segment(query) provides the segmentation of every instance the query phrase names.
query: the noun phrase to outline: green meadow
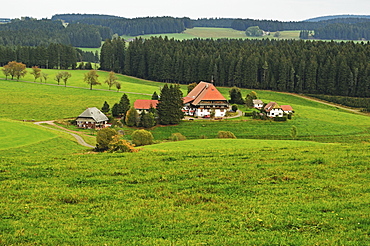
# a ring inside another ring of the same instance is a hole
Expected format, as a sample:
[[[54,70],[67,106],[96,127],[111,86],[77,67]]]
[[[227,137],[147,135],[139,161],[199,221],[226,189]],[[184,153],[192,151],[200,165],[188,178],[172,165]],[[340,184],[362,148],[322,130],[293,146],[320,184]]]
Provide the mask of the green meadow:
[[[119,101],[123,92],[109,91],[105,84],[88,89],[88,85],[83,82],[84,71],[69,71],[73,74],[66,86],[57,86],[53,78],[57,70],[44,70],[51,75],[47,83],[30,83],[34,79],[28,75],[20,82],[0,79],[0,180],[1,184],[0,215],[0,245],[366,245],[370,243],[370,191],[369,187],[370,139],[369,117],[355,114],[333,107],[290,95],[268,91],[255,91],[262,100],[292,105],[296,112],[292,120],[281,122],[253,120],[247,117],[217,121],[203,120],[185,121],[173,126],[160,126],[150,129],[158,143],[141,147],[138,153],[98,153],[77,144],[74,138],[66,133],[22,121],[56,120],[75,117],[87,107],[101,107],[105,100],[111,105]],[[149,99],[163,84],[119,75],[119,79],[132,104],[137,99]],[[239,139],[215,139],[219,130],[232,131]],[[177,131],[187,137],[186,141],[171,142],[166,139]],[[297,127],[298,135],[294,141],[289,133],[293,125]],[[127,140],[135,128],[124,129]],[[218,88],[227,98],[229,88]],[[98,72],[102,83],[108,73]],[[250,90],[243,89],[241,94],[246,95]]]

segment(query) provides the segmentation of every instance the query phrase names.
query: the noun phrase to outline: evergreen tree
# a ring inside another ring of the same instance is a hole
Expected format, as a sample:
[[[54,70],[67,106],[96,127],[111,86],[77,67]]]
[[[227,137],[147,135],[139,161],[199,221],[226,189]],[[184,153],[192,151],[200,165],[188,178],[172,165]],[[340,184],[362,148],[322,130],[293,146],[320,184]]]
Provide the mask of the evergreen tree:
[[[152,96],[151,99],[154,100],[158,100],[159,98],[158,94],[155,92],[157,91],[155,91]]]
[[[123,117],[124,120],[126,116],[126,115],[130,108],[130,101],[127,95],[124,93],[122,96],[118,105],[119,105],[119,109],[118,113]]]
[[[111,112],[112,110],[112,116],[115,117],[119,117],[120,115],[120,107],[118,103],[115,103],[113,106]]]
[[[104,113],[108,113],[110,111],[110,107],[108,103],[105,101],[102,108],[101,109],[102,112]]]
[[[141,116],[141,125],[145,128],[150,128],[156,125],[155,117],[154,117],[153,113],[149,112],[150,113],[147,113]]]
[[[173,124],[178,124],[184,116],[184,114],[182,111],[183,106],[182,93],[180,89],[179,85],[171,85],[169,88],[166,83],[161,91],[159,103],[157,105],[157,110],[160,124],[166,125]]]

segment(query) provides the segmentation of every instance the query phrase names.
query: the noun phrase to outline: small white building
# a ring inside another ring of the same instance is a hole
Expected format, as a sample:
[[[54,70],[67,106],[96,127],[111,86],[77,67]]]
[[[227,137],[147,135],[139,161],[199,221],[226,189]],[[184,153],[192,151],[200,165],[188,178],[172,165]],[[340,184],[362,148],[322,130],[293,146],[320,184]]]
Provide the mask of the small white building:
[[[264,108],[265,111],[267,116],[272,118],[279,117],[283,117],[284,112],[280,106],[275,102],[269,102]]]
[[[264,104],[262,100],[258,99],[254,99],[253,102],[253,107],[257,109],[262,109]]]
[[[284,114],[290,114],[294,113],[294,112],[293,108],[289,105],[281,105],[282,111],[283,109]]]
[[[215,117],[225,117],[226,113],[229,109],[230,105],[226,99],[216,88],[212,83],[200,82],[187,96],[183,98],[184,106],[183,110],[184,114],[189,116],[204,117],[209,117],[213,111]]]
[[[107,127],[108,120],[109,120],[106,115],[101,112],[98,108],[94,107],[90,108],[88,108],[76,118],[77,126],[81,128],[90,129],[98,129]]]

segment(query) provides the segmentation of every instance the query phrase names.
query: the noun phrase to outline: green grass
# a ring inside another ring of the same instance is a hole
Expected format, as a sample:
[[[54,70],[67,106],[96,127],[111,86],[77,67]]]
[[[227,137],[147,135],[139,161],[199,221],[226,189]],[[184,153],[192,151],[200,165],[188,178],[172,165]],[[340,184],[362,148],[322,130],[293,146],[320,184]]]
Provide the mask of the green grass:
[[[207,140],[209,147],[206,151],[192,148],[191,143],[200,146],[205,140],[180,142],[181,150],[163,143],[165,151],[150,148],[134,154],[74,154],[79,148],[60,138],[55,138],[27,148],[3,150],[0,160],[2,195],[0,202],[1,216],[1,244],[86,245],[200,245],[366,245],[369,238],[369,190],[367,185],[369,177],[368,167],[370,144],[340,145],[295,142],[296,145],[280,141],[257,141],[253,147],[253,141],[237,140],[238,144],[233,147],[231,140]]]
[[[105,100],[111,105],[119,101],[122,94],[112,91],[88,90],[81,79],[85,71],[72,71],[71,85],[85,89],[32,83],[0,80],[0,150],[0,180],[1,184],[0,215],[0,245],[238,245],[368,245],[370,233],[369,214],[370,191],[368,187],[370,155],[369,117],[352,114],[337,108],[285,94],[268,91],[257,91],[259,97],[266,102],[272,101],[292,105],[296,112],[292,120],[285,122],[258,121],[247,118],[219,121],[185,121],[178,125],[165,127],[159,126],[152,130],[156,140],[167,139],[173,132],[180,132],[190,140],[178,142],[168,142],[142,147],[138,153],[113,154],[107,153],[91,153],[88,148],[78,145],[71,135],[57,131],[48,130],[28,122],[13,121],[8,119],[48,120],[75,117],[87,107],[96,106],[100,108]],[[124,91],[151,94],[163,84],[120,75]],[[214,138],[219,130],[232,131],[239,139],[197,139],[201,135]],[[290,140],[290,129],[294,124],[298,130],[298,140]],[[132,104],[135,99],[149,99],[150,95],[128,94]],[[230,88],[219,88],[226,97]],[[133,132],[134,128],[124,128],[126,133]],[[251,90],[242,89],[243,97]],[[107,75],[101,71],[101,77]]]
[[[231,28],[215,28],[199,27],[195,27],[190,29],[186,29],[183,33],[178,33],[156,34],[141,35],[137,37],[145,38],[156,37],[162,36],[163,37],[167,36],[169,39],[173,38],[177,40],[182,40],[198,38],[212,38],[216,39],[221,38],[240,39],[264,39],[262,38],[277,39],[273,36],[274,32],[267,36],[261,37],[248,37],[245,35],[245,31],[241,31],[235,30]],[[280,39],[299,39],[299,35],[300,31],[281,31],[280,34],[281,34]],[[134,39],[136,37],[130,36],[121,36],[126,40]]]
[[[50,131],[46,131],[37,126],[30,123],[26,123],[8,120],[0,118],[0,150],[11,148],[17,148],[17,147],[30,145],[44,141],[52,138],[56,138],[58,136]]]

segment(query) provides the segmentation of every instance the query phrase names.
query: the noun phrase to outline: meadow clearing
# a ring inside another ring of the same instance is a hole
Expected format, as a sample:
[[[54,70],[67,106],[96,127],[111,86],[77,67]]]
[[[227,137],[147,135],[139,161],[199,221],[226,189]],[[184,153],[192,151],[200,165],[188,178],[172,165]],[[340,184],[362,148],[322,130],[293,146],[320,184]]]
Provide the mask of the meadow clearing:
[[[189,140],[178,142],[165,142],[142,147],[139,152],[118,154],[96,153],[79,145],[66,133],[43,128],[22,120],[55,120],[75,117],[87,107],[101,107],[106,100],[112,106],[123,94],[115,91],[106,91],[106,85],[89,90],[82,80],[84,71],[70,71],[73,75],[67,85],[84,88],[74,88],[44,84],[0,80],[0,180],[1,184],[0,217],[0,245],[192,245],[368,245],[370,237],[370,191],[368,186],[370,155],[370,129],[368,116],[353,114],[337,108],[290,95],[267,91],[256,91],[262,100],[292,105],[296,113],[292,120],[285,122],[258,121],[246,117],[220,121],[185,121],[178,125],[151,129],[156,140],[165,140],[174,132],[180,132]],[[127,94],[132,104],[135,99],[147,99],[164,84],[120,76],[123,91],[145,94]],[[239,139],[214,139],[219,130],[231,130]],[[298,130],[297,140],[291,140],[290,131],[294,124]],[[228,88],[219,88],[224,95],[228,95]],[[133,129],[123,128],[128,135]],[[243,96],[251,90],[242,89]],[[33,81],[32,77],[26,77],[22,80]],[[200,135],[205,135],[209,139],[199,139]],[[100,71],[101,79],[107,74]],[[51,76],[55,71],[49,70]]]

